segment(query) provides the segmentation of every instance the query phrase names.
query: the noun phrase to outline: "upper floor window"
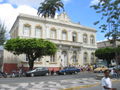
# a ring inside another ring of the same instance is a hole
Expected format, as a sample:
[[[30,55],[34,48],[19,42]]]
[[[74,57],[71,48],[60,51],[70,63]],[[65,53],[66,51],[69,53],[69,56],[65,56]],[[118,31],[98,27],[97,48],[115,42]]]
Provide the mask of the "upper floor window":
[[[91,53],[91,63],[94,63],[95,56],[94,53]]]
[[[51,55],[50,58],[50,62],[55,62],[55,55]]]
[[[73,53],[73,61],[74,63],[78,62],[77,57],[77,52],[75,50]]]
[[[88,57],[88,53],[86,52],[84,52],[84,64],[88,63],[87,62]]]
[[[56,30],[51,30],[51,37],[52,39],[56,39]]]
[[[25,36],[29,36],[30,34],[30,25],[24,25],[23,32],[24,37]]]
[[[74,31],[74,33],[72,33],[72,40],[73,42],[77,42],[77,35]]]
[[[62,40],[67,40],[67,32],[66,31],[62,31]]]
[[[83,37],[83,43],[87,43],[88,42],[87,35],[88,34],[84,34]]]
[[[90,38],[90,44],[94,44],[95,43],[95,39],[93,35],[91,35]]]
[[[42,36],[42,31],[40,27],[36,27],[35,30],[35,37],[41,38]]]

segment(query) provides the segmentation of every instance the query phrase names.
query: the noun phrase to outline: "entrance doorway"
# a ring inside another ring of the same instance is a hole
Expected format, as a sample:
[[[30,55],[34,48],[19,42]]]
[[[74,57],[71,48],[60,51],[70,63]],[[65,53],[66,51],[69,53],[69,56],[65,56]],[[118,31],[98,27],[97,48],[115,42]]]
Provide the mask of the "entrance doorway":
[[[63,67],[69,66],[68,65],[68,56],[66,51],[63,51],[62,54],[61,63]]]

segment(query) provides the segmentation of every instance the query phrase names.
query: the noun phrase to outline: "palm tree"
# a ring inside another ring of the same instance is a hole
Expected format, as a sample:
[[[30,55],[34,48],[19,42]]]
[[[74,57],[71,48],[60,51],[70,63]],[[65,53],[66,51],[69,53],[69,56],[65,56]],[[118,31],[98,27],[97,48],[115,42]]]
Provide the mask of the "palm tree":
[[[43,17],[47,18],[45,17],[50,17],[54,18],[56,11],[60,11],[61,7],[62,8],[64,12],[64,5],[61,0],[45,0],[45,1],[41,3],[40,8],[39,6],[37,14],[40,15],[40,13]]]

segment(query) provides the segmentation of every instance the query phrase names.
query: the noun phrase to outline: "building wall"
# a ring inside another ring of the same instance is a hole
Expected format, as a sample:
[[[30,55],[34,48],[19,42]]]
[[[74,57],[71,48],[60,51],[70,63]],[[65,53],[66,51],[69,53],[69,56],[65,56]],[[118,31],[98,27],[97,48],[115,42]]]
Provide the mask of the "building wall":
[[[108,40],[106,41],[102,41],[97,43],[97,47],[99,48],[112,47],[113,47],[113,44]],[[116,60],[114,58],[111,62],[112,65],[116,65]],[[100,59],[99,61],[99,59],[96,61],[101,62],[105,64],[107,63],[105,61]],[[116,46],[120,46],[120,41],[116,41]],[[119,60],[120,56],[117,57],[118,59]],[[117,62],[119,63],[119,61]]]
[[[3,59],[3,50],[0,50],[0,71],[2,71]]]
[[[109,42],[111,41],[101,41],[103,42],[98,42],[97,45],[98,48],[102,48],[109,47],[113,47],[112,43]],[[120,46],[120,41],[116,41],[116,45],[119,46]]]
[[[37,61],[36,59],[35,63],[35,67],[49,67],[50,69],[53,68],[56,70],[57,70],[61,67],[72,65],[78,65],[89,64],[93,63],[90,58],[91,58],[91,53],[94,53],[96,48],[97,48],[96,43],[96,30],[91,28],[86,27],[79,24],[77,24],[70,22],[68,18],[63,19],[62,15],[67,15],[65,14],[61,14],[61,17],[59,14],[59,19],[54,19],[46,18],[46,19],[28,15],[20,14],[22,15],[19,15],[12,28],[10,32],[12,38],[20,37],[21,38],[36,38],[35,33],[35,28],[36,26],[40,26],[42,31],[42,36],[41,38],[49,40],[57,44],[58,50],[56,53],[55,57],[55,61],[53,62],[50,61],[50,56],[44,57],[41,60]],[[24,67],[28,67],[27,60],[26,62],[26,57],[27,56],[23,55],[16,56],[9,52],[5,50],[4,51],[4,64],[16,64],[16,67],[19,67],[23,65]],[[24,25],[28,25],[31,27],[30,30],[30,35],[26,37],[26,36],[23,35]],[[56,38],[54,39],[51,38],[51,30],[54,29],[56,30]],[[67,32],[67,40],[62,40],[62,32],[63,30]],[[77,41],[75,42],[72,41],[72,37],[73,33],[76,33],[77,37]],[[83,40],[83,35],[86,34],[87,34],[88,43],[84,43]],[[84,52],[86,52],[88,53],[87,62],[84,62]],[[90,36],[93,35],[95,40],[94,39],[94,44],[90,44]],[[76,53],[76,58],[77,62],[73,62],[73,55],[75,51]]]

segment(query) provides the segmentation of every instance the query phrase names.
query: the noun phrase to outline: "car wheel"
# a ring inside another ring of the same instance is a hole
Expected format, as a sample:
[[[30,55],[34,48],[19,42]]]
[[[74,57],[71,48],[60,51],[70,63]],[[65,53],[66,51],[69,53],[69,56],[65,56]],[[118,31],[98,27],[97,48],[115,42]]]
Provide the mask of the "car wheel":
[[[62,73],[65,75],[66,75],[66,72]]]
[[[44,74],[47,76],[50,74],[48,73]]]
[[[34,77],[34,74],[32,72],[31,77]]]

